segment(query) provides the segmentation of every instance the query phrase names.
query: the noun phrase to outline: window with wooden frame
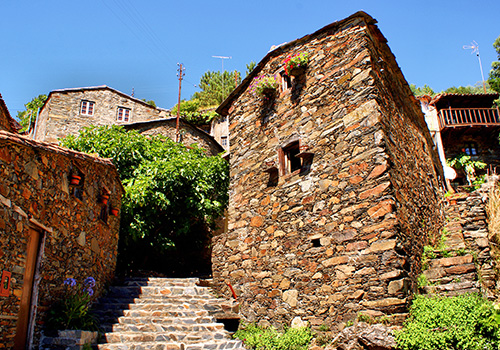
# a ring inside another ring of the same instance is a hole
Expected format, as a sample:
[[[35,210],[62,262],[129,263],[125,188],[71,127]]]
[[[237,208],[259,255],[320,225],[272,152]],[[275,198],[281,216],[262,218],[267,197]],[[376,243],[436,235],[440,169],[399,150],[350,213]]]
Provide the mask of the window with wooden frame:
[[[221,136],[221,146],[226,149],[228,145],[228,137],[226,136]]]
[[[281,80],[281,88],[282,92],[283,92],[292,88],[292,81],[290,77],[284,72],[286,71],[282,71],[280,72]]]
[[[117,121],[124,122],[129,122],[131,111],[129,108],[119,107],[118,106],[117,117]]]
[[[295,141],[280,149],[279,148],[279,152],[280,174],[283,175],[290,174],[300,170],[302,167],[302,159],[296,156],[300,153],[299,141]]]
[[[90,116],[94,115],[94,111],[95,103],[90,101],[82,100],[81,103],[80,115],[86,115]]]

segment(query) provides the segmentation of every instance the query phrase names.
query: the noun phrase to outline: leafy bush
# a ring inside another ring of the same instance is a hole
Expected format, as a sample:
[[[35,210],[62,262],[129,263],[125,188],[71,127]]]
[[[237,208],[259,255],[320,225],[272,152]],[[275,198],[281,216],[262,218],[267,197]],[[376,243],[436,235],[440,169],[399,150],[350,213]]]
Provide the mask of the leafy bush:
[[[466,294],[453,297],[436,296],[432,297],[420,295],[416,297],[410,309],[410,316],[404,325],[403,330],[395,333],[395,338],[399,348],[403,350],[424,350],[461,349],[480,350],[498,349],[500,337],[500,313],[494,308],[492,304],[476,294]]]
[[[95,279],[91,277],[87,277],[83,283],[78,283],[74,278],[67,278],[63,283],[64,290],[59,301],[54,304],[50,310],[47,326],[48,329],[59,330],[63,330],[67,329],[74,330],[88,330],[93,331],[98,330],[98,320],[93,314],[90,309],[92,303],[93,291],[95,284]]]
[[[259,327],[254,324],[242,325],[239,330],[233,336],[242,340],[247,348],[263,350],[307,350],[309,344],[313,338],[313,334],[309,328],[288,328],[281,332],[272,327],[266,328]]]
[[[69,136],[61,141],[62,146],[88,153],[95,153],[102,157],[112,158],[125,189],[125,194],[122,200],[122,211],[120,227],[119,258],[122,263],[130,265],[135,261],[140,264],[139,259],[146,259],[152,255],[148,253],[152,249],[160,255],[168,250],[172,251],[178,242],[194,232],[199,235],[207,227],[214,227],[215,220],[222,215],[228,201],[229,167],[227,162],[218,156],[210,157],[194,144],[190,149],[181,144],[160,136],[144,136],[135,131],[126,131],[120,126],[85,127],[78,136]],[[198,247],[203,244],[203,237],[193,238],[189,236],[191,247]]]
[[[290,75],[290,72],[295,68],[301,67],[305,67],[308,64],[309,60],[309,54],[306,52],[302,52],[291,56],[290,54],[284,61],[285,71],[287,75]]]

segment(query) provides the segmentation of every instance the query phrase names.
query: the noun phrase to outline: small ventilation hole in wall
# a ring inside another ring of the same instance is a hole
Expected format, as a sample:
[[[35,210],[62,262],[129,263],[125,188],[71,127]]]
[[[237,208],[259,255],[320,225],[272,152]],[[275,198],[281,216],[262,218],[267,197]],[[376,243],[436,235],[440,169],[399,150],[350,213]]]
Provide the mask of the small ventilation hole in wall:
[[[321,247],[320,240],[319,238],[315,239],[311,239],[311,244],[312,242],[313,247]]]

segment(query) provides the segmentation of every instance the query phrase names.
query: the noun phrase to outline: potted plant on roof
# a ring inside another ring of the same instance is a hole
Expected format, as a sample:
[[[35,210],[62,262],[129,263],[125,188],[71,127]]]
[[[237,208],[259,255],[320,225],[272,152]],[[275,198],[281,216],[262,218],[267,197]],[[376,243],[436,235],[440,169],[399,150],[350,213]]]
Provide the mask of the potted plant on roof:
[[[269,76],[262,75],[255,77],[250,87],[251,91],[256,95],[261,95],[267,98],[272,97],[275,93],[275,92],[279,85],[278,80],[275,76]]]
[[[285,68],[285,73],[290,76],[297,76],[303,73],[309,61],[309,54],[306,52],[302,52],[294,55],[290,55],[283,61]]]
[[[79,185],[79,184],[81,180],[81,176],[80,176],[77,174],[71,174],[70,179],[70,184],[73,185]]]

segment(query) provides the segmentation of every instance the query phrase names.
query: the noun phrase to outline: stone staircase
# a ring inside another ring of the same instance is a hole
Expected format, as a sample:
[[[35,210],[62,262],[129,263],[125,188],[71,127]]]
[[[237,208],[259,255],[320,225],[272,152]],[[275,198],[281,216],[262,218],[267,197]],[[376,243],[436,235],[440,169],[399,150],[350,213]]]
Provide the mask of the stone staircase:
[[[102,350],[152,349],[179,350],[226,349],[241,350],[245,349],[241,341],[232,339],[231,335],[218,320],[238,320],[238,306],[235,302],[216,298],[208,286],[201,286],[202,282],[197,278],[178,279],[170,278],[135,278],[125,280],[122,286],[111,287],[108,294],[99,300],[95,307],[95,312],[100,319],[104,333],[99,342],[98,348]]]
[[[471,292],[482,292],[484,296],[493,299],[496,293],[494,264],[490,253],[486,215],[480,191],[470,194],[460,193],[452,196],[446,209],[447,222],[445,226],[446,238],[442,248],[434,251],[434,257],[428,260],[428,268],[423,273],[429,284],[423,288],[426,293],[432,294],[436,293],[451,296]]]

